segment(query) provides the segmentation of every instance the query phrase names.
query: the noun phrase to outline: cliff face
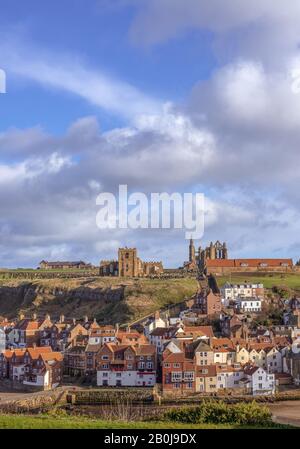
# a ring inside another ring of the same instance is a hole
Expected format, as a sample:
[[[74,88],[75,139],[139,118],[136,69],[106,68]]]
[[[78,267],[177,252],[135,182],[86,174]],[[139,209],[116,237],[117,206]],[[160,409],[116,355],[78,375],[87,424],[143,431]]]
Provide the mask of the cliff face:
[[[86,315],[90,317],[95,317],[102,323],[125,323],[144,316],[166,305],[182,301],[196,292],[197,284],[195,280],[190,279],[158,280],[126,280],[101,278],[83,278],[81,279],[67,280],[55,279],[34,281],[30,282],[21,280],[2,282],[0,286],[0,315],[9,318],[15,318],[21,310],[26,316],[36,312],[40,317],[48,313],[55,318],[62,314],[69,317],[81,318]]]

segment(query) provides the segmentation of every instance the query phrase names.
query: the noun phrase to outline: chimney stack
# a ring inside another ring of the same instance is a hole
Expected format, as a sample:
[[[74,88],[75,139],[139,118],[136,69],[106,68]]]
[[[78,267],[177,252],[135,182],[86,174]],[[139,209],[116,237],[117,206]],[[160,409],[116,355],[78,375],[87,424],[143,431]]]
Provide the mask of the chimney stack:
[[[37,318],[37,314],[35,313],[32,314],[32,319],[35,321]]]
[[[76,325],[76,318],[73,318],[73,324]]]
[[[89,320],[87,315],[85,316],[84,317],[84,322],[87,323],[88,323]]]
[[[50,319],[51,319],[49,314],[48,313],[45,315],[45,319],[50,321]]]
[[[64,323],[65,318],[64,315],[60,315],[59,323],[60,321],[60,323]]]

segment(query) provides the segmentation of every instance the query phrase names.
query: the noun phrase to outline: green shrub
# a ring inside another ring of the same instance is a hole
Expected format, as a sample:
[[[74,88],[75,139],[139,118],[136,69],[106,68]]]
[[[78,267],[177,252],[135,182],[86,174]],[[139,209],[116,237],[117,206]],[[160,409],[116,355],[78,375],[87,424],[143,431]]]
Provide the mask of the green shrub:
[[[250,403],[238,403],[230,407],[231,415],[231,422],[235,422],[239,424],[253,424],[251,425],[271,424],[272,420],[271,419],[271,413],[268,407],[260,405],[254,401]]]
[[[179,409],[175,409],[167,412],[163,417],[167,420],[189,424],[200,424],[204,423],[209,424],[219,424],[230,423],[248,425],[269,425],[271,422],[271,413],[267,407],[259,405],[254,401],[250,403],[240,403],[229,405],[222,401],[203,401],[200,406],[194,407],[187,407]]]

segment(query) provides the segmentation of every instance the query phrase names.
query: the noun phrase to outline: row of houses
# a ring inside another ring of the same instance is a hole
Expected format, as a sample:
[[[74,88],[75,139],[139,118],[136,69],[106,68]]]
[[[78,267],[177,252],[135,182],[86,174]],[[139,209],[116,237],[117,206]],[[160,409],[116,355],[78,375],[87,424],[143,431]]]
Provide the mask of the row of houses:
[[[51,389],[56,387],[62,383],[63,369],[63,355],[59,352],[55,352],[49,347],[33,347],[31,348],[10,350],[6,350],[0,354],[0,378],[8,380],[15,386],[20,384],[26,387],[32,387],[45,390]]]
[[[242,315],[222,315],[220,320],[223,336],[215,336],[212,326],[187,325],[180,319],[162,319],[157,313],[154,318],[144,323],[142,333],[130,328],[122,329],[117,326],[100,326],[94,319],[90,320],[86,317],[79,321],[62,317],[53,321],[48,314],[43,319],[22,317],[15,323],[0,323],[0,327],[6,335],[6,348],[2,353],[0,359],[0,377],[14,383],[46,389],[53,388],[63,381],[63,376],[84,378],[86,383],[93,383],[100,387],[143,386],[152,387],[158,382],[162,384],[163,394],[177,395],[199,393],[213,394],[228,390],[252,394],[272,394],[279,383],[286,382],[300,383],[300,342],[298,346],[300,330],[292,326],[279,326],[268,329],[261,327],[249,329]]]
[[[248,296],[248,294],[243,294],[235,295],[233,287],[223,289],[223,293],[219,292],[213,292],[210,288],[208,291],[204,290],[199,293],[194,305],[191,310],[199,316],[203,315],[208,316],[217,315],[221,313],[224,308],[230,308],[239,313],[259,313],[262,311],[263,303],[263,299],[262,295],[258,296]],[[251,286],[250,291],[256,294],[258,289]],[[249,290],[245,290],[246,293]]]
[[[275,393],[276,384],[275,375],[258,366],[247,364],[244,366],[238,363],[224,364],[226,363],[216,363],[206,364],[209,356],[207,346],[201,342],[197,347],[195,352],[189,347],[183,347],[176,342],[171,342],[163,353],[162,368],[162,385],[164,396],[180,396],[189,395],[194,393],[217,394],[224,392],[228,393],[234,391],[244,394],[260,395],[271,394]]]
[[[287,360],[290,354],[290,346],[287,341],[281,345],[275,345],[270,342],[258,343],[232,340],[227,338],[214,338],[206,340],[197,340],[192,342],[173,339],[167,344],[162,354],[162,381],[164,393],[169,393],[173,395],[195,393],[195,392],[214,393],[224,390],[233,390],[248,394],[274,394],[277,378],[277,385],[281,382],[290,382],[291,378]]]
[[[62,315],[56,320],[52,320],[48,314],[44,317],[38,319],[34,313],[31,318],[26,318],[21,315],[19,319],[15,322],[6,323],[5,321],[0,324],[6,335],[6,346],[11,349],[18,348],[23,348],[35,346],[50,346],[56,351],[62,351],[72,343],[76,337],[80,336],[88,338],[89,332],[94,326],[98,326],[93,319],[91,322],[86,316],[80,322],[75,319],[67,319]]]
[[[255,298],[262,300],[264,299],[264,285],[261,283],[253,283],[233,284],[227,281],[220,289],[220,293],[223,298],[228,301],[235,301],[240,298],[246,299]]]
[[[163,393],[167,394],[171,391],[176,394],[201,392],[211,393],[230,388],[243,388],[244,392],[256,394],[256,390],[262,393],[271,393],[275,391],[275,376],[290,379],[288,365],[285,361],[290,347],[290,340],[283,336],[275,337],[260,336],[246,340],[215,337],[211,326],[180,326],[176,329],[172,328],[154,328],[147,337],[135,331],[115,332],[112,327],[106,326],[105,329],[92,330],[87,347],[77,345],[69,348],[64,355],[64,365],[69,375],[96,375],[97,386],[153,386],[158,379],[162,380]],[[251,386],[258,374],[264,378],[254,390]],[[225,375],[225,382],[221,383],[221,377]],[[251,372],[254,367],[261,370],[255,370]],[[169,356],[173,361],[166,360]],[[205,379],[197,381],[198,377]],[[210,383],[212,377],[214,382]],[[210,376],[213,371],[214,376]]]

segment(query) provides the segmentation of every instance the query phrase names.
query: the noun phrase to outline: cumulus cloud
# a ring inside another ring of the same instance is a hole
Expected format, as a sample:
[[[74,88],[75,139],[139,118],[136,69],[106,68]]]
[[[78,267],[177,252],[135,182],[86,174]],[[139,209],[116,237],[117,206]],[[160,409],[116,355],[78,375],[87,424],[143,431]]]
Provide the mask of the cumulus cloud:
[[[210,80],[200,83],[193,89],[187,103],[187,113],[198,124],[206,124],[207,128],[215,138],[216,144],[215,162],[214,167],[215,175],[213,179],[216,184],[227,183],[231,185],[243,186],[249,190],[257,188],[261,188],[266,195],[266,189],[280,192],[284,201],[299,200],[299,177],[298,168],[300,161],[300,155],[298,150],[300,142],[298,131],[300,123],[300,95],[291,88],[293,82],[291,74],[296,63],[295,59],[278,71],[269,71],[262,64],[251,61],[238,61],[227,65],[216,71]]]
[[[22,151],[22,134],[26,136],[30,145],[27,131],[12,129],[2,133],[3,148],[9,148],[12,154],[18,155],[17,161],[0,164],[1,184],[5,185],[5,189],[0,190],[0,200],[2,215],[0,226],[2,230],[0,241],[1,261],[5,260],[7,264],[36,264],[40,255],[44,252],[43,259],[56,257],[93,259],[94,264],[99,262],[98,258],[111,257],[112,242],[116,241],[123,244],[134,243],[136,233],[128,233],[124,230],[108,231],[99,230],[96,226],[96,198],[100,191],[116,192],[120,183],[128,184],[129,191],[159,192],[166,188],[176,191],[205,170],[212,160],[214,149],[214,140],[208,131],[194,127],[188,118],[177,113],[169,106],[160,117],[155,115],[143,116],[130,126],[103,133],[94,117],[86,117],[78,120],[72,124],[63,136],[57,137],[49,136],[45,137],[43,132],[38,132],[43,150],[39,156]],[[34,151],[38,140],[36,133],[32,132],[32,147]],[[149,257],[153,258],[155,250],[149,247]],[[156,241],[157,233],[152,238]],[[184,238],[183,231],[180,239]]]
[[[282,65],[281,71],[269,71],[260,63],[256,63],[250,60],[239,60],[239,61],[228,64],[215,72],[209,81],[197,84],[189,98],[196,109],[202,108],[202,112],[206,115],[208,121],[222,123],[228,125],[235,126],[237,132],[241,129],[257,132],[271,130],[279,132],[285,131],[294,132],[298,129],[300,121],[300,96],[293,88],[296,78],[292,76],[300,65],[298,60],[290,60],[287,65]]]
[[[191,119],[169,107],[160,118],[155,116],[141,117],[134,126],[102,133],[95,118],[88,117],[75,121],[63,136],[50,138],[50,149],[45,148],[39,159],[27,157],[21,162],[1,166],[5,188],[0,191],[0,200],[2,215],[0,222],[0,247],[2,264],[33,266],[41,259],[82,258],[97,264],[101,258],[112,257],[119,245],[138,245],[143,257],[161,259],[168,264],[176,266],[186,259],[186,246],[184,242],[184,231],[140,230],[99,230],[96,226],[96,197],[100,191],[116,192],[120,183],[128,184],[129,191],[153,192],[170,191],[206,191],[205,240],[219,238],[230,241],[236,255],[254,254],[256,241],[264,240],[263,247],[272,252],[272,238],[286,226],[290,231],[281,241],[297,240],[294,224],[283,217],[299,219],[299,211],[291,206],[278,201],[275,194],[262,200],[259,189],[242,189],[241,183],[257,177],[255,173],[247,171],[227,187],[218,185],[219,170],[218,155],[221,150],[215,141],[212,133],[192,123]],[[17,141],[10,130],[2,135],[17,153]],[[51,152],[53,146],[63,148],[62,153]],[[76,156],[74,160],[74,138],[76,143]],[[238,173],[239,165],[234,169]],[[157,244],[163,240],[164,244]]]
[[[15,128],[13,127],[4,132],[0,132],[0,159],[17,159],[40,153],[44,147],[53,151],[54,147],[52,144],[52,139],[39,127],[29,128],[24,130]]]
[[[287,3],[283,0],[254,0],[250,2],[242,2],[238,0],[213,0],[209,1],[203,0],[158,0],[146,1],[142,0],[137,3],[138,10],[131,27],[130,35],[133,42],[138,45],[154,45],[182,35],[182,34],[194,29],[202,29],[214,33],[215,50],[221,49],[222,59],[236,55],[257,59],[263,57],[271,64],[280,60],[295,51],[300,39],[299,23],[300,15],[300,6],[298,0],[291,0]]]
[[[120,184],[128,184],[129,191],[154,192],[204,192],[206,196],[205,242],[217,239],[229,241],[232,256],[291,256],[298,259],[300,207],[299,174],[300,155],[299,150],[300,96],[295,88],[295,79],[300,73],[298,51],[300,3],[292,0],[288,6],[280,0],[275,4],[273,0],[246,2],[235,0],[222,1],[182,0],[129,1],[139,11],[131,27],[131,37],[135,42],[151,45],[163,42],[194,28],[206,29],[213,33],[215,50],[235,41],[232,51],[224,51],[225,58],[209,79],[194,86],[184,104],[165,104],[144,94],[128,84],[89,68],[76,58],[54,56],[26,45],[0,44],[0,54],[8,54],[8,49],[14,49],[6,60],[9,70],[18,75],[43,84],[47,87],[69,91],[95,105],[127,118],[126,125],[103,133],[95,116],[83,117],[72,123],[62,136],[52,136],[39,127],[23,130],[11,128],[0,134],[0,184],[6,188],[0,190],[0,248],[2,265],[35,265],[41,258],[58,259],[83,258],[97,264],[101,258],[111,258],[119,245],[139,246],[143,258],[160,259],[176,267],[187,257],[183,231],[141,230],[118,230],[100,231],[96,226],[96,196],[101,191],[116,192]]]

